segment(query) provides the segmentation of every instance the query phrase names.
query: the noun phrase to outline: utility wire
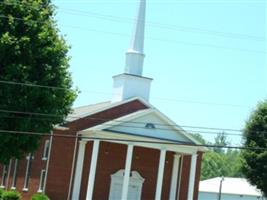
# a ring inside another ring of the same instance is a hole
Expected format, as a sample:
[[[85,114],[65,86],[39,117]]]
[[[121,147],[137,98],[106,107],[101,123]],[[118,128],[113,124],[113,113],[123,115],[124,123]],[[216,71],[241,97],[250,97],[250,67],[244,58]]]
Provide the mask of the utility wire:
[[[147,37],[147,39],[168,43],[174,44],[175,43],[185,45],[195,46],[220,49],[235,51],[252,53],[261,54],[266,54],[266,51],[257,50],[245,49],[241,48],[237,48],[222,46],[211,44],[201,43],[197,43],[181,41],[173,40],[158,38],[151,37]],[[87,31],[93,32],[97,32],[103,34],[116,35],[125,37],[129,37],[129,35],[115,32],[112,32],[88,28],[87,29],[82,27],[74,26],[68,26],[69,28],[80,29]],[[21,21],[25,21],[23,18],[13,17],[13,19]],[[0,18],[9,18],[9,17],[4,15],[0,15]],[[26,20],[29,21],[36,21],[34,20]],[[38,22],[37,20],[36,22]]]
[[[265,39],[264,37],[254,36],[255,35],[250,35],[239,33],[223,32],[198,28],[192,27],[180,26],[160,23],[149,21],[145,23],[147,24],[147,26],[155,27],[157,28],[170,30],[182,32],[188,32],[202,34],[214,35],[214,36],[230,38],[237,39],[243,39],[259,41],[264,41]],[[112,15],[107,15],[93,12],[89,11],[85,11],[72,9],[67,9],[59,8],[59,10],[63,10],[63,13],[74,15],[93,17],[100,19],[116,22],[127,22],[125,23],[131,22],[135,22],[139,20],[137,19],[136,19],[120,17]]]
[[[257,147],[250,147],[236,146],[224,145],[226,146],[215,145],[195,144],[184,142],[183,141],[171,142],[173,141],[167,142],[150,141],[146,140],[138,140],[120,139],[116,139],[97,137],[91,137],[78,135],[60,134],[53,133],[53,134],[42,133],[34,132],[18,131],[4,130],[0,130],[0,133],[7,134],[12,134],[31,135],[42,136],[57,137],[62,138],[83,139],[109,141],[131,142],[146,143],[157,144],[161,144],[185,146],[199,147],[216,148],[222,148],[235,149],[254,150],[261,150],[266,151],[267,149],[267,148]]]
[[[182,130],[181,131],[193,134],[193,133],[197,134],[210,135],[217,135],[222,133],[227,136],[243,137],[243,135],[241,134],[233,133],[229,133],[224,131],[220,132],[218,132],[220,130],[217,130],[217,132],[214,131],[216,130],[212,131],[199,130],[195,130],[189,129],[191,130],[186,129],[182,129],[184,127],[182,126],[176,127],[181,129]],[[36,119],[36,120],[45,121],[45,120],[50,121],[47,119],[31,118],[27,117],[4,116],[3,117],[1,116],[2,118],[19,119],[29,119],[34,121]],[[142,130],[146,129],[145,126],[141,127],[142,126],[126,125],[121,124],[119,125],[120,127],[131,128],[142,129]],[[160,130],[168,132],[172,132],[174,130],[172,130],[165,128],[156,127],[156,130]],[[104,121],[106,122],[110,122],[115,121],[117,120],[113,120],[109,121]],[[131,124],[131,122],[126,122],[127,124]],[[145,125],[147,124],[143,123],[141,124]],[[172,126],[170,127],[175,127],[173,126]],[[166,125],[165,126],[169,126],[167,125]],[[65,123],[67,123],[66,121]],[[163,126],[165,125],[161,125]]]
[[[18,85],[25,86],[34,87],[43,88],[52,89],[63,90],[72,91],[76,91],[73,89],[71,89],[63,87],[48,86],[36,84],[30,83],[24,83],[12,81],[6,81],[0,80],[0,83],[8,84],[13,85]]]
[[[157,125],[161,127],[173,127],[182,128],[201,129],[215,131],[219,131],[217,130],[224,132],[224,131],[235,132],[243,132],[243,130],[238,129],[220,128],[211,127],[195,126],[182,125],[178,125],[172,124],[174,125],[169,124],[155,123],[152,124]],[[71,115],[68,115],[68,118],[73,118],[79,120],[77,119],[82,119],[86,118],[94,120],[99,120],[104,122],[108,122],[109,121],[125,123],[136,124],[146,125],[146,123],[142,122],[134,121],[130,121],[120,120],[108,118],[90,117],[91,116],[80,117],[73,115],[69,114]],[[50,117],[63,117],[60,115],[54,115],[39,113],[25,112],[21,112],[6,110],[0,110],[0,112],[5,113],[19,114],[34,115],[40,115]],[[15,116],[5,116],[8,117],[17,117]],[[19,116],[19,118],[23,118],[23,116]],[[42,119],[48,119],[46,118],[39,118]],[[65,122],[68,123],[68,121]],[[3,117],[5,117],[4,115]]]
[[[153,37],[146,37],[146,39],[167,43],[175,44],[179,44],[192,46],[196,46],[210,48],[221,49],[234,51],[243,52],[253,53],[260,54],[266,54],[266,51],[256,50],[250,49],[238,48],[223,46],[205,43],[198,43],[183,41],[173,40],[169,39],[165,39]],[[113,32],[101,30],[93,29],[84,27],[74,26],[69,26],[63,25],[66,27],[74,29],[78,29],[86,31],[101,33],[101,34],[116,35],[125,37],[129,37],[131,35],[119,33],[117,32]]]
[[[237,4],[242,3],[242,4],[246,3],[250,3],[254,4],[259,3],[265,3],[265,1],[261,0],[234,0],[236,1],[228,0],[229,1],[225,0],[203,0],[168,0],[164,1],[160,0],[152,0],[154,1],[150,1],[150,3],[166,4],[185,4],[183,3],[190,4],[207,4],[219,4],[223,3],[232,4]],[[133,0],[124,1],[120,0],[114,0],[110,1],[104,0],[87,0],[81,1],[64,1],[64,3],[104,3],[112,3],[110,4],[117,3],[121,3],[125,4],[134,3],[139,3],[139,1]]]
[[[178,31],[191,32],[209,34],[222,37],[227,37],[239,39],[249,39],[253,40],[264,41],[266,37],[262,37],[251,35],[239,33],[223,32],[211,30],[192,27],[180,26],[168,24],[159,23],[157,22],[148,21],[146,23],[148,26],[152,26],[164,29],[174,30]],[[68,12],[72,12],[69,14],[76,14],[84,16],[84,15],[88,16],[88,15],[97,17],[103,19],[120,21],[125,22],[129,22],[138,21],[138,19],[129,18],[103,14],[89,11],[78,10],[74,9],[70,9],[60,8],[59,6],[59,10],[67,11]],[[0,4],[11,5],[18,5],[27,6],[36,9],[40,9],[47,5],[41,5],[37,7],[30,4],[24,4],[17,2],[0,2]]]
[[[0,80],[0,83],[5,84],[19,85],[32,87],[43,88],[51,89],[66,90],[73,90],[67,88],[61,87],[47,86],[35,84],[29,83],[23,83],[11,81],[4,81]],[[49,117],[62,117],[61,115],[51,114],[39,113],[29,112],[13,111],[9,110],[5,110],[1,109],[0,112],[8,113],[19,114],[35,115]],[[216,128],[212,128],[213,130],[217,129],[217,130],[219,129],[223,131],[235,131],[242,132],[242,130],[232,129],[226,129]],[[69,117],[67,118],[71,118],[80,119],[80,117],[75,117],[77,116],[71,114],[67,116]],[[199,128],[205,129],[208,127],[196,127]],[[187,128],[195,128],[192,126],[187,126]],[[100,119],[103,120],[111,120],[109,119]],[[162,124],[158,124],[156,125],[161,125],[162,127]],[[167,125],[170,126],[172,125]],[[175,124],[174,126],[176,126]]]
[[[226,135],[240,136],[244,136],[241,134],[232,133],[228,133],[225,131],[234,132],[243,132],[243,130],[234,129],[230,129],[224,128],[226,129],[215,128],[209,127],[189,126],[169,125],[165,124],[155,123],[155,125],[159,125],[160,126],[155,129],[159,130],[163,130],[170,131],[169,129],[162,127],[175,127],[181,129],[181,131],[210,134],[215,134],[217,135],[223,133]],[[131,122],[123,120],[111,119],[105,118],[89,117],[91,116],[80,117],[69,115],[68,118],[74,118],[75,120],[87,118],[87,119],[98,120],[104,122],[118,122],[130,124],[139,124],[143,125],[143,127],[130,125],[119,125],[123,127],[136,128],[144,129],[144,126],[147,124],[143,122]],[[62,117],[61,115],[51,114],[38,113],[30,112],[24,112],[5,110],[0,110],[0,112],[4,113],[17,114],[21,114],[33,116],[37,116],[50,117],[55,118]],[[266,134],[267,132],[263,131],[256,131],[251,130],[250,132],[257,134],[261,133]],[[203,129],[202,130],[185,130],[183,128],[200,129]],[[202,131],[205,130],[210,130],[209,132],[207,131]]]
[[[155,97],[151,97],[151,99],[153,99],[161,101],[170,101],[186,103],[199,104],[207,105],[220,106],[238,107],[243,108],[249,108],[249,106],[247,105],[228,104],[227,104],[211,102],[192,101],[186,100],[173,99],[167,98]],[[71,89],[63,87],[59,87],[42,85],[30,83],[26,83],[11,81],[0,80],[0,84],[5,84],[16,85],[41,88],[52,89],[64,90],[71,91],[76,91],[73,89]],[[82,92],[89,93],[101,94],[114,95],[120,95],[120,94],[104,92],[91,91],[87,90],[83,90]]]
[[[205,3],[211,4],[209,3],[216,4],[226,3],[229,4],[240,4],[238,3],[246,4],[244,3],[252,4],[265,3],[265,1],[263,0],[234,0],[236,1],[228,0],[186,0],[168,0],[164,1],[160,0],[154,0],[149,2],[152,4],[152,3],[156,3],[163,4],[161,3],[168,4],[182,4],[186,3],[199,4],[207,4]],[[77,3],[81,4],[81,3],[85,4],[98,3],[102,4],[102,3],[106,4],[107,3],[113,4],[114,3],[126,4],[139,3],[139,1],[135,0],[129,0],[125,1],[121,0],[96,0],[80,0],[70,1],[72,0],[64,1],[66,0],[62,1],[59,0],[60,3],[69,4],[73,4],[73,3],[77,4]],[[14,2],[9,2],[12,3]]]

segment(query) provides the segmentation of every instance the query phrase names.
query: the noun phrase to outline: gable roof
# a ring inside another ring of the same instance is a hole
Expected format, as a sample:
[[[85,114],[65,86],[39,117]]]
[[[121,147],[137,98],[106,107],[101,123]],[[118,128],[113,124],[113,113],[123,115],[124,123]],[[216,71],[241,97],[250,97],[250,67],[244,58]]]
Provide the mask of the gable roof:
[[[80,118],[82,118],[90,115],[106,107],[109,107],[111,104],[110,100],[105,102],[101,102],[96,104],[94,104],[83,106],[78,107],[74,108],[72,112],[68,115],[66,120],[67,122],[71,122]]]
[[[119,134],[123,134],[140,137],[144,137],[166,141],[184,144],[201,144],[188,133],[181,128],[160,112],[155,108],[148,108],[150,109],[141,110],[101,124],[94,126],[82,131],[84,133],[92,131],[92,132],[97,131],[102,131],[111,132]],[[155,125],[155,128],[150,129],[145,126],[149,123]],[[205,151],[208,150],[204,147],[197,148],[201,151]]]
[[[159,138],[157,135],[139,135],[142,136],[147,137],[169,141],[177,142],[181,142],[177,138],[173,138],[175,134],[179,134],[183,138],[182,142],[192,144],[202,144],[197,140],[189,133],[184,130],[153,106],[149,103],[141,98],[136,97],[126,100],[122,101],[113,103],[109,101],[99,103],[75,108],[71,114],[67,118],[67,123],[87,117],[97,113],[111,109],[116,107],[136,100],[147,106],[147,109],[137,111],[123,116],[92,127],[85,130],[104,130],[112,127],[121,125],[122,123],[126,123],[138,118],[152,113],[159,118],[159,119],[163,121],[156,126],[160,127],[164,126],[164,129],[168,128],[170,132],[171,131],[176,132],[172,135],[168,134],[161,134]],[[209,149],[199,146],[200,151],[206,151]],[[116,130],[111,129],[107,131],[113,132],[111,131],[116,132]],[[120,133],[127,134],[124,130]],[[132,133],[133,136],[136,133]]]
[[[222,194],[242,195],[255,196],[262,196],[261,192],[254,186],[253,186],[244,178],[235,178],[225,177],[223,182],[222,183]],[[221,177],[215,177],[217,178],[207,179],[209,180],[200,181],[199,190],[199,192],[218,193],[220,185]]]
[[[118,102],[114,102],[108,101],[98,103],[89,105],[81,106],[73,109],[73,111],[67,116],[66,121],[67,122],[72,122],[78,119],[86,117],[112,108],[120,105],[125,104],[129,102],[137,100],[144,104],[145,105],[150,108],[154,107],[153,106],[144,100],[140,98],[136,97],[122,101]]]

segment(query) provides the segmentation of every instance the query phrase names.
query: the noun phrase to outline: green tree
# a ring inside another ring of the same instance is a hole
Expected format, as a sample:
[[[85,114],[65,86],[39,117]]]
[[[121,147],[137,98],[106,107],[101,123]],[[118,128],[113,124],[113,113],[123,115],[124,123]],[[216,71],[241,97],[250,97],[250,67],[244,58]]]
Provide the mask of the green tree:
[[[227,176],[230,177],[242,177],[244,176],[241,169],[243,160],[241,156],[241,152],[238,150],[234,150],[228,149],[226,153],[225,153],[227,160],[228,167],[229,167]]]
[[[203,138],[203,136],[197,133],[193,134],[191,134],[195,139],[203,145],[204,145],[211,144]]]
[[[242,159],[239,150],[233,150],[229,149],[226,151],[219,147],[209,147],[210,151],[205,153],[203,157],[202,164],[201,175],[201,179],[203,180],[211,178],[223,176],[228,177],[242,177],[243,175],[241,171]],[[219,133],[215,138],[215,139],[214,143],[209,142],[204,139],[200,134],[193,134],[194,137],[203,144],[209,145],[224,146],[225,146],[230,143],[227,141],[227,137],[225,133]]]
[[[71,90],[72,84],[70,73],[68,71],[69,66],[68,47],[63,37],[59,36],[59,32],[54,19],[54,7],[49,0],[2,0],[0,3],[0,110],[0,163],[7,163],[10,158],[19,158],[27,153],[34,152],[38,147],[41,136],[37,135],[24,135],[17,133],[11,134],[2,130],[22,131],[48,133],[52,129],[54,125],[62,123],[71,109],[72,104],[76,97],[76,91]],[[30,87],[25,85],[13,84],[9,84],[6,82],[13,82],[33,84],[38,85],[52,86],[55,88],[39,87]],[[44,113],[49,115],[36,115],[24,112]],[[8,111],[17,111],[12,113]]]
[[[213,151],[208,152],[204,154],[203,161],[202,160],[201,179],[203,180],[211,178],[224,176],[225,177],[243,177],[243,175],[241,171],[241,166],[242,160],[240,154],[240,152],[236,150],[228,150],[227,153],[220,153]]]
[[[227,175],[227,170],[228,172],[227,165],[227,160],[225,155],[211,151],[206,153],[205,153],[202,161],[201,178],[201,180],[203,180],[216,177],[225,176]]]
[[[226,146],[230,143],[227,141],[227,137],[223,131],[222,133],[218,133],[216,137],[215,136],[215,140],[214,145],[219,146]],[[223,153],[225,152],[223,148],[219,147],[214,147],[214,151],[218,153]]]
[[[250,182],[254,185],[256,185],[259,189],[263,191],[264,195],[267,196],[267,149],[266,151],[267,145],[267,101],[259,103],[255,111],[251,115],[249,119],[246,124],[244,131],[244,146],[250,148],[242,151],[242,155],[244,159],[242,170],[245,175]]]

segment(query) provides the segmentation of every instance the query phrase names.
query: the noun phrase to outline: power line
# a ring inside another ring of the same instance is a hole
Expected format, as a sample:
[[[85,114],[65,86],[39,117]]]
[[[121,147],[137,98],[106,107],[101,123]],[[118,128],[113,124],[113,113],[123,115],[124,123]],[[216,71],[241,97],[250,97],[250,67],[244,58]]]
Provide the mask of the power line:
[[[158,38],[151,37],[147,37],[147,39],[168,43],[174,44],[175,43],[184,45],[197,46],[201,47],[212,48],[228,50],[235,51],[252,53],[261,54],[266,54],[266,52],[264,51],[247,49],[222,46],[211,44],[201,43],[197,43],[181,41],[173,40]],[[117,35],[125,37],[129,37],[129,35],[115,32],[103,31],[104,30],[91,29],[75,26],[68,26],[69,28],[80,29],[87,31],[94,32],[103,33],[101,34]],[[13,17],[13,19],[21,21],[25,21],[25,19],[16,17]],[[9,17],[4,15],[0,15],[0,18],[9,18]],[[28,20],[33,22],[36,20]],[[40,21],[35,21],[38,22]],[[42,21],[41,23],[43,23]]]
[[[254,150],[261,150],[266,151],[267,149],[267,148],[257,147],[250,147],[236,146],[224,145],[226,146],[214,145],[198,144],[194,144],[182,141],[172,142],[174,141],[166,142],[151,141],[145,140],[138,140],[120,139],[116,139],[97,137],[92,137],[84,136],[78,135],[80,136],[75,135],[63,134],[59,134],[53,133],[55,134],[40,133],[36,132],[18,131],[4,130],[0,130],[0,133],[8,134],[12,134],[31,135],[42,136],[57,137],[61,138],[84,139],[90,139],[106,141],[111,141],[130,142],[144,143],[159,144],[173,145],[186,146],[198,147],[217,148],[222,148],[235,149]]]
[[[232,4],[239,3],[254,3],[252,4],[259,3],[263,3],[266,1],[260,0],[235,0],[237,1],[225,0],[210,1],[204,0],[168,0],[164,1],[160,0],[154,0],[149,2],[150,3],[177,3],[175,4],[184,3],[228,3]],[[74,1],[68,0],[70,1],[64,1],[64,3],[110,3],[123,3],[127,4],[128,3],[139,3],[139,1],[137,0],[129,0],[125,1],[119,0],[112,0],[108,1],[102,0],[97,1],[93,0],[80,0]],[[60,0],[59,1],[60,3]]]
[[[243,137],[243,135],[241,134],[233,133],[229,133],[224,131],[220,132],[218,132],[219,130],[215,130],[218,131],[216,133],[214,129],[213,131],[194,130],[190,129],[191,130],[186,129],[182,129],[180,128],[185,128],[182,126],[166,125],[162,124],[161,126],[169,126],[173,128],[179,128],[182,130],[180,131],[184,131],[188,133],[194,134],[211,135],[217,135],[222,133],[226,136],[232,136],[239,137]],[[47,118],[45,119],[37,117],[33,118],[27,117],[6,116],[2,116],[2,118],[19,119],[27,119],[29,118],[31,120],[49,121]],[[126,128],[146,129],[145,126],[143,127],[131,125],[121,125],[121,124],[118,126]],[[160,130],[169,132],[174,131],[166,128],[164,128],[156,127],[156,130]],[[145,125],[146,124],[142,122],[138,123],[141,124]],[[91,119],[96,120],[96,118],[92,118],[88,117]],[[113,121],[118,122],[118,120],[110,120]],[[132,124],[131,122],[127,122],[128,124]],[[104,121],[103,119],[97,119],[103,121]],[[63,123],[68,123],[67,121]],[[134,123],[133,121],[133,124],[135,124],[138,122]],[[107,121],[105,120],[106,123]],[[81,117],[80,119],[82,119]],[[125,120],[124,122],[126,122]]]
[[[54,114],[40,113],[32,112],[28,112],[16,111],[6,110],[0,109],[0,112],[4,113],[15,114],[21,114],[33,116],[39,116],[55,118],[62,118],[62,115]],[[123,120],[112,119],[108,118],[102,118],[86,116],[84,117],[80,117],[73,115],[68,115],[68,118],[79,119],[87,118],[95,120],[99,120],[105,122],[112,121],[117,122],[128,123],[137,124],[141,124],[146,125],[146,123],[142,122],[131,122]],[[171,127],[176,127],[181,128],[179,127],[194,128],[200,129],[215,130],[225,131],[238,132],[242,132],[242,130],[235,129],[231,129],[225,128],[227,129],[217,128],[204,127],[196,126],[187,126],[169,125],[165,124],[155,123],[155,125]]]
[[[208,1],[210,0],[163,0],[165,1],[159,0],[155,0],[148,2],[151,4],[156,3],[160,3],[168,4],[166,3],[175,4],[194,3],[198,4],[205,3],[210,3],[214,4],[221,3],[235,4],[244,3],[252,4],[265,3],[265,1],[263,0],[234,0],[236,1],[228,0],[215,0],[217,1],[212,0]],[[98,1],[92,0],[77,0],[73,1],[69,0],[68,1],[64,1],[64,4],[71,4],[76,3],[74,4],[80,3],[78,4],[84,3],[82,4],[99,3],[121,3],[126,4],[133,3],[135,4],[140,2],[137,0],[126,0],[128,1],[122,0],[107,0],[109,1],[103,0],[96,0]],[[0,4],[14,5],[19,4],[19,2],[0,2]],[[27,6],[29,6],[36,7],[31,4],[27,2],[23,2],[23,4],[27,4]],[[41,3],[37,6],[39,7],[43,7],[47,5]],[[60,1],[61,0],[57,1],[60,2]],[[63,3],[62,1],[61,4]]]
[[[163,101],[169,101],[186,103],[195,104],[211,105],[216,106],[220,106],[237,107],[244,108],[248,108],[250,107],[246,105],[228,104],[219,103],[211,102],[205,102],[188,100],[174,99],[167,98],[155,97],[152,96],[151,98],[156,100]],[[17,85],[31,87],[36,87],[50,89],[66,90],[71,91],[76,91],[73,89],[71,89],[63,87],[59,87],[42,85],[30,83],[26,83],[11,81],[0,80],[0,84],[4,84]],[[83,90],[83,92],[88,93],[102,94],[113,95],[120,95],[120,94],[104,92],[91,91],[87,90]]]
[[[173,125],[155,123],[155,125],[157,125],[162,126],[155,129],[169,131],[169,129],[163,128],[162,127],[169,127],[180,128],[182,132],[183,131],[193,132],[197,133],[216,134],[216,135],[220,134],[224,132],[225,135],[242,136],[244,135],[240,134],[228,133],[225,131],[234,132],[243,132],[243,130],[224,128],[202,127],[200,126],[193,126]],[[72,118],[76,120],[85,118],[94,120],[98,120],[104,122],[118,122],[132,124],[140,124],[145,126],[146,124],[147,123],[141,122],[131,122],[123,120],[112,119],[106,118],[100,118],[87,116],[83,117],[78,117],[73,115],[69,115],[68,118]],[[24,114],[24,115],[48,117],[57,118],[62,117],[61,115],[53,114],[38,113],[32,112],[24,112],[16,111],[4,110],[0,110],[0,112],[4,113],[15,114]],[[137,128],[144,129],[144,127],[129,125],[120,125],[120,126],[133,128]],[[262,133],[266,134],[267,132],[263,131],[253,131],[253,130],[250,132],[258,133]],[[201,129],[203,130],[185,130],[182,128]],[[204,130],[210,130],[209,132],[207,131],[201,131]],[[219,132],[214,132],[216,131],[221,131]]]
[[[192,27],[180,26],[168,24],[165,24],[156,22],[148,21],[149,22],[145,22],[150,26],[154,26],[160,28],[172,30],[188,32],[204,33],[208,34],[212,34],[218,36],[235,38],[242,39],[246,38],[247,39],[252,39],[262,41],[266,38],[253,35],[238,33],[224,32],[212,30],[198,28]],[[122,17],[112,15],[108,15],[89,11],[85,11],[73,9],[69,9],[59,8],[60,10],[64,10],[72,12],[72,14],[84,14],[92,16],[100,17],[102,19],[125,21],[130,22],[134,21],[138,21],[137,19]],[[20,4],[17,2],[0,2],[0,4],[13,5],[19,5],[26,6],[37,9],[37,7],[30,4]],[[39,5],[41,6],[37,6],[40,8],[44,7],[43,5]]]
[[[65,90],[72,91],[76,91],[73,89],[71,89],[63,87],[49,86],[42,85],[30,83],[24,83],[12,81],[6,81],[0,80],[0,83],[15,85],[27,86],[32,87],[45,88],[50,89]]]
[[[218,106],[236,107],[241,108],[251,108],[247,105],[245,105],[231,104],[220,103],[212,102],[206,102],[190,100],[174,99],[168,98],[154,97],[152,96],[151,98],[156,100],[165,101],[171,101],[184,103],[197,104],[207,105]]]
[[[23,83],[11,81],[1,81],[0,79],[0,83],[6,84],[19,85],[33,87],[44,88],[51,89],[68,90],[73,90],[67,88],[61,87],[47,86],[35,84],[29,83]],[[26,112],[16,111],[4,110],[0,110],[0,112],[10,113],[17,114],[22,114],[33,115],[53,117],[62,117],[61,115],[49,114],[42,113]],[[217,130],[219,129],[223,131],[235,131],[242,132],[242,130],[233,129],[229,129],[213,128],[202,127],[186,126],[188,128],[196,128]],[[76,117],[72,115],[68,115],[69,118],[73,118],[80,119],[80,117]],[[109,119],[103,119],[106,120],[111,120]],[[156,124],[159,125],[163,125],[161,124]],[[170,126],[172,125],[167,125]]]
[[[216,36],[220,37],[224,37],[236,39],[245,39],[259,41],[264,41],[265,39],[264,37],[260,37],[258,36],[239,33],[224,32],[212,30],[203,29],[199,28],[183,26],[180,26],[160,23],[149,21],[145,23],[149,26],[158,28],[163,29],[172,30],[182,32],[187,32],[203,34],[207,34]],[[59,9],[68,14],[84,16],[92,16],[96,18],[115,22],[124,22],[128,23],[129,22],[138,21],[138,19],[127,18],[123,17],[118,17],[118,16],[102,14],[94,12],[71,9],[67,9],[59,8]]]
[[[180,44],[184,45],[204,47],[209,48],[222,49],[227,50],[240,52],[244,52],[260,54],[266,54],[266,51],[256,50],[249,49],[237,48],[230,47],[217,45],[205,43],[198,43],[182,41],[166,39],[159,38],[153,37],[146,37],[146,39],[167,43],[176,44]],[[129,37],[131,35],[126,34],[122,34],[122,33],[106,31],[88,28],[84,27],[74,26],[70,26],[64,25],[65,27],[74,29],[78,29],[86,31],[101,33],[101,34],[116,35],[125,37]]]
[[[209,0],[168,0],[164,1],[160,0],[154,0],[149,2],[151,3],[149,4],[226,4],[224,3],[231,4],[260,4],[266,2],[262,0],[254,0],[256,1],[250,0],[234,0],[236,1],[228,0],[219,0],[215,1]],[[85,1],[79,0],[81,1],[64,1],[64,3],[79,3],[90,4],[94,3],[99,4],[126,4],[137,3],[140,1],[132,0],[125,1],[119,0],[114,0],[110,1],[104,0],[93,0]]]

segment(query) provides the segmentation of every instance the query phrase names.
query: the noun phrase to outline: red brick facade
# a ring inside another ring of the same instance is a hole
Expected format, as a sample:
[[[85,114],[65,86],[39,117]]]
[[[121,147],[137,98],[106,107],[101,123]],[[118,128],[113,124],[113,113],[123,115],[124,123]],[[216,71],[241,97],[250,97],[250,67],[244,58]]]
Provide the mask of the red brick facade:
[[[49,165],[47,173],[47,179],[45,191],[52,200],[65,200],[70,199],[71,195],[73,179],[75,172],[73,168],[76,161],[78,145],[77,139],[71,138],[53,137]],[[109,188],[111,179],[110,175],[124,168],[126,155],[127,146],[119,144],[105,142],[101,142],[99,151],[93,198],[95,200],[101,200],[108,199],[109,193]],[[155,193],[160,151],[148,148],[134,147],[132,166],[132,170],[138,171],[145,180],[143,185],[142,194],[142,200],[147,200],[154,199]],[[136,99],[130,102],[108,109],[90,116],[79,119],[67,124],[69,130],[55,130],[53,134],[66,134],[76,136],[77,132],[102,123],[111,119],[115,119],[148,107]],[[28,191],[22,191],[24,183],[27,160],[23,158],[19,163],[17,178],[16,189],[23,193],[23,200],[29,200],[31,195],[37,192],[39,187],[41,170],[46,169],[47,161],[42,159],[44,145],[44,141],[39,149],[34,155],[30,172],[30,177]],[[188,187],[191,156],[187,155],[182,157],[183,163],[181,167],[179,197],[180,200],[186,200]],[[169,199],[169,195],[172,171],[173,159],[173,152],[167,152],[165,166],[162,195],[162,199]],[[88,141],[86,148],[81,187],[80,200],[85,200],[92,149],[92,143]],[[201,161],[202,153],[199,154],[197,165],[196,179],[194,199],[197,200]],[[6,188],[10,188],[12,183],[13,175],[14,161],[10,168],[9,179],[5,184]],[[0,166],[0,184],[2,179],[3,166]],[[47,137],[42,140],[45,141]]]

